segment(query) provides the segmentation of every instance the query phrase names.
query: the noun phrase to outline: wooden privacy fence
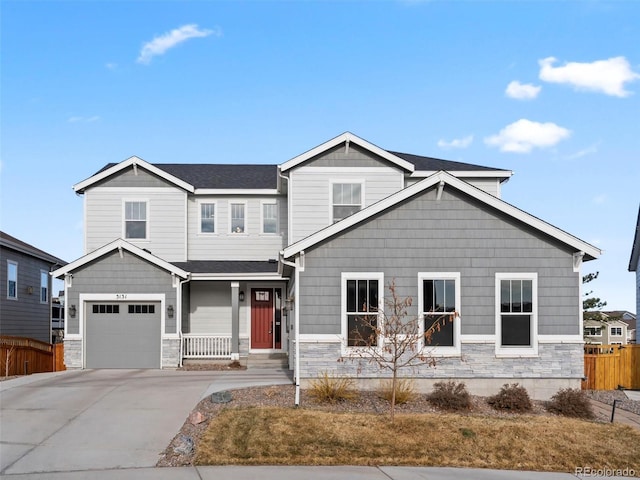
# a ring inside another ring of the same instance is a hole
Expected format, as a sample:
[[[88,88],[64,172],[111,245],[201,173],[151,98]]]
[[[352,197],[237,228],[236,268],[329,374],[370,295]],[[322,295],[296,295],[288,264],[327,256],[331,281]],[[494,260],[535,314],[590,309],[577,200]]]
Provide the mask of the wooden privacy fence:
[[[0,376],[25,375],[33,373],[52,372],[65,370],[64,359],[64,344],[51,344],[24,337],[0,336]]]
[[[619,388],[634,389],[640,389],[640,345],[585,345],[584,363],[585,379],[582,383],[582,389],[603,390],[611,390]]]

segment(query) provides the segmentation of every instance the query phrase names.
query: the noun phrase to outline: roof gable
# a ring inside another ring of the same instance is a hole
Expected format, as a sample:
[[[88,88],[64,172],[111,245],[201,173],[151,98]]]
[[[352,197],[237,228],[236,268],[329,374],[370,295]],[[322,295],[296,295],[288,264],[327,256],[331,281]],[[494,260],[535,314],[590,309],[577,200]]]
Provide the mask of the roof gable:
[[[302,154],[295,157],[279,166],[281,173],[289,170],[335,147],[344,143],[348,146],[352,143],[386,160],[400,168],[409,172],[413,172],[415,168],[413,164],[388,151],[384,150],[349,132],[346,132]]]
[[[140,248],[122,239],[118,239],[74,261],[59,269],[55,270],[52,274],[55,278],[59,278],[80,268],[85,265],[98,259],[116,250],[125,250],[136,256],[141,258],[165,270],[182,278],[188,278],[188,273],[180,268],[152,254],[148,251]]]
[[[135,156],[132,156],[126,160],[117,164],[109,165],[94,175],[83,181],[73,186],[75,193],[83,193],[86,189],[111,176],[126,169],[133,167],[134,171],[138,168],[142,168],[187,191],[192,193],[195,191],[195,187],[187,182]]]
[[[289,258],[298,254],[306,249],[312,248],[321,242],[365,221],[375,215],[391,208],[433,187],[442,188],[448,186],[456,189],[464,193],[486,205],[497,210],[510,217],[524,223],[532,228],[553,238],[569,246],[577,252],[584,252],[586,259],[597,258],[602,253],[599,249],[558,228],[535,217],[463,181],[444,171],[440,171],[366,208],[303,239],[285,248],[282,252],[283,258]]]

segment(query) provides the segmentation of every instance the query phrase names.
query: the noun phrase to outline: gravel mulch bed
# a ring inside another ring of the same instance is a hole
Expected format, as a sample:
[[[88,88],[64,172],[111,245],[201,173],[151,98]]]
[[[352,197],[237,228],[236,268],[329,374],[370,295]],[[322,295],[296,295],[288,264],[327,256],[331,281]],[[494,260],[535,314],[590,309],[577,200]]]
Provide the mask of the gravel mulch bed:
[[[225,408],[256,406],[267,407],[294,407],[295,386],[291,385],[282,386],[258,387],[230,391],[231,399],[228,403],[213,403],[210,397],[202,400],[194,409],[180,431],[162,454],[157,466],[186,466],[192,464],[197,444],[212,418]],[[300,403],[303,408],[335,412],[361,412],[379,414],[387,414],[389,410],[388,402],[380,398],[376,392],[360,392],[357,399],[332,404],[318,403],[302,389]],[[466,415],[502,417],[511,417],[519,415],[493,409],[487,402],[485,397],[472,396],[472,406]],[[396,413],[442,413],[442,411],[432,406],[427,400],[427,395],[418,395],[409,403],[396,406]],[[613,404],[613,396],[622,399],[618,394],[625,395],[621,392],[614,392],[609,396],[602,394],[607,392],[588,392],[591,398],[608,403]],[[556,416],[545,409],[545,402],[533,401],[533,409],[528,415],[537,415]],[[596,421],[605,423],[609,421],[608,416],[599,416]],[[640,402],[633,402],[632,408],[640,408]]]

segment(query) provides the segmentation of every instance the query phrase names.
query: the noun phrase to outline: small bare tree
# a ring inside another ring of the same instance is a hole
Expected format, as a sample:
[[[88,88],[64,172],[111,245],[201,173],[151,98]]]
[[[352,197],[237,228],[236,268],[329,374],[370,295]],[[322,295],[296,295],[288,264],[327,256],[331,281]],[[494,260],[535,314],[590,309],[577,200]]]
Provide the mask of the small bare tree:
[[[11,367],[13,362],[13,354],[15,350],[15,345],[11,345],[10,347],[6,348],[5,353],[6,353],[6,357],[4,360],[4,376],[7,377],[9,376],[9,372],[11,371]]]
[[[422,329],[419,316],[409,314],[409,309],[413,303],[412,297],[400,297],[394,279],[388,286],[389,296],[385,298],[383,312],[359,316],[356,320],[356,328],[349,332],[349,344],[355,346],[351,359],[372,364],[383,370],[389,370],[392,376],[391,385],[391,398],[390,415],[393,423],[395,414],[396,396],[399,373],[403,370],[425,365],[434,367],[437,359],[432,355],[433,349],[429,349],[434,332],[438,332],[460,315],[455,311],[438,315],[429,315],[431,324]]]

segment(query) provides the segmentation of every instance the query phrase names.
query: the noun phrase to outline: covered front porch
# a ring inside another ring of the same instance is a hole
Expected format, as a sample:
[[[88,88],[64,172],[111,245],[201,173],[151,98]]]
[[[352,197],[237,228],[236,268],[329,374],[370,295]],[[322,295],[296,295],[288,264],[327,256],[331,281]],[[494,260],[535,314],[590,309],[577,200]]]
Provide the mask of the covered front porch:
[[[182,285],[180,348],[181,355],[180,364],[191,361],[234,360],[245,361],[250,355],[256,357],[270,355],[284,356],[288,353],[289,327],[287,303],[287,279],[277,274],[277,264],[270,262],[188,262],[179,265],[190,267],[191,276]]]

